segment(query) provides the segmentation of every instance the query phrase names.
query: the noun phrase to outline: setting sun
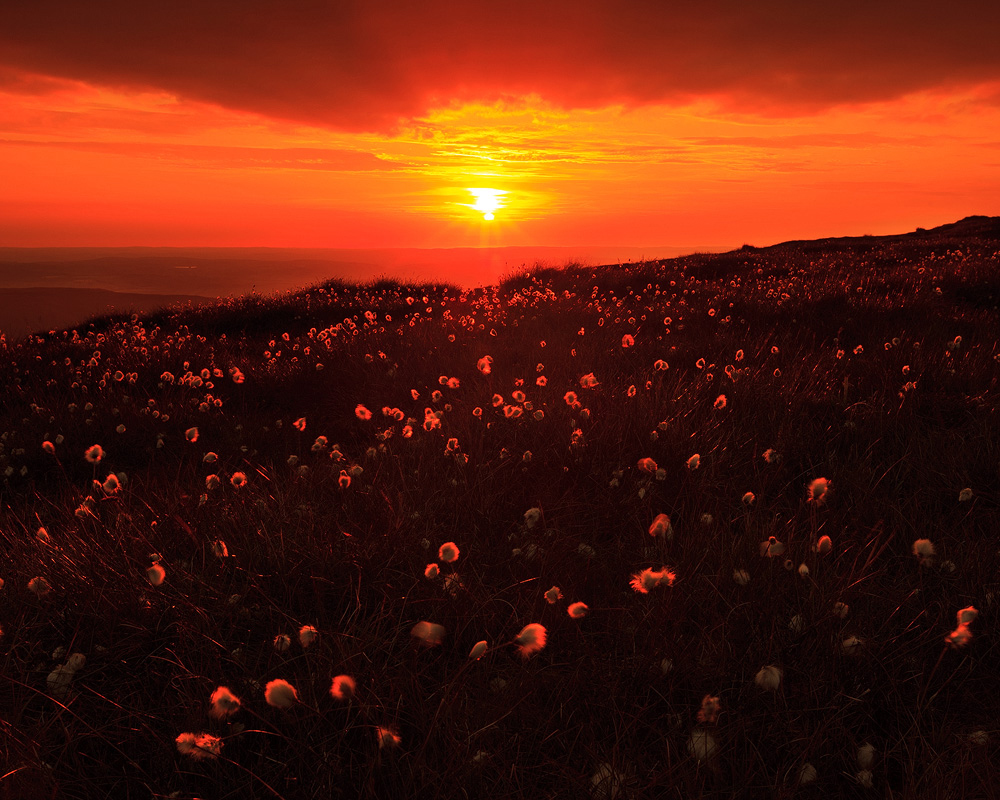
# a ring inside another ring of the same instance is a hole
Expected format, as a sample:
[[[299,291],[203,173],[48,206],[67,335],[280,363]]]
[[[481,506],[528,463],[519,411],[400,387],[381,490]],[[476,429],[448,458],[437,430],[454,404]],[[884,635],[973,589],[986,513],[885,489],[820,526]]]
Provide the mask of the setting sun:
[[[500,190],[491,188],[468,188],[467,190],[476,198],[476,202],[471,204],[465,204],[483,213],[483,219],[489,221],[495,218],[494,212],[504,206],[502,196],[508,193],[504,190]]]

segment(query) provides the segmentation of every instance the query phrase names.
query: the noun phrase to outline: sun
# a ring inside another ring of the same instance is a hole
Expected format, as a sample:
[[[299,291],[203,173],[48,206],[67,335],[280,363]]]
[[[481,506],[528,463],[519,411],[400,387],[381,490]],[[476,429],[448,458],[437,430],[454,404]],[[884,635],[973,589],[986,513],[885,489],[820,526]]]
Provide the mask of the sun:
[[[483,219],[487,221],[495,220],[495,216],[494,212],[504,207],[503,196],[507,194],[506,190],[501,190],[490,188],[467,188],[467,190],[475,199],[475,203],[465,204],[483,213]]]

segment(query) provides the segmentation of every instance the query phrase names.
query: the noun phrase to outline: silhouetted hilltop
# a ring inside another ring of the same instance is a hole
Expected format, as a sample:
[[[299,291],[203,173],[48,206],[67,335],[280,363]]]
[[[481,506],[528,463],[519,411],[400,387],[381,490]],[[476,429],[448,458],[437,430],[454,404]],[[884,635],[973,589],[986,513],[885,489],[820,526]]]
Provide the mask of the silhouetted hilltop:
[[[972,215],[952,223],[947,223],[930,229],[918,228],[914,231],[900,234],[830,237],[808,240],[791,240],[759,248],[745,245],[742,249],[753,250],[765,250],[793,246],[806,246],[810,249],[837,248],[856,245],[875,246],[882,243],[914,241],[943,240],[966,238],[1000,239],[1000,217],[994,216]]]

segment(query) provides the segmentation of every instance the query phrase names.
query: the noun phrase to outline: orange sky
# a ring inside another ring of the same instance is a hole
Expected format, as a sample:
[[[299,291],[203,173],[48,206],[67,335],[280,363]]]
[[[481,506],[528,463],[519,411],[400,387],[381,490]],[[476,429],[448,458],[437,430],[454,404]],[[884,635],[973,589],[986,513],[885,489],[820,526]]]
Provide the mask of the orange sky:
[[[511,4],[503,16],[444,2],[430,3],[419,17],[362,3],[303,3],[294,14],[263,2],[178,3],[168,18],[115,1],[84,4],[43,0],[0,12],[0,246],[162,245],[352,247],[507,245],[760,245],[792,238],[901,232],[1000,210],[1000,60],[989,32],[1000,28],[1000,11],[986,3],[971,17],[959,2],[944,20],[942,4],[888,2],[835,17],[776,0],[745,11],[740,3],[722,3],[709,15],[696,3],[606,3]],[[497,189],[503,204],[488,223],[469,188]]]

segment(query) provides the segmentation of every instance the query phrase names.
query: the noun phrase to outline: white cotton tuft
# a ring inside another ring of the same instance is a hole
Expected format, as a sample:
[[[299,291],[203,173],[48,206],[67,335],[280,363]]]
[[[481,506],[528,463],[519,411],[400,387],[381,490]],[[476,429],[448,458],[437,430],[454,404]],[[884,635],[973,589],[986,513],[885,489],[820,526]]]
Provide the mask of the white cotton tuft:
[[[273,707],[280,708],[288,708],[294,705],[298,700],[298,695],[294,686],[287,681],[280,679],[276,679],[267,683],[265,689],[265,699],[267,703]]]
[[[782,678],[782,670],[776,666],[772,665],[768,665],[759,670],[754,679],[756,684],[761,688],[768,691],[777,691],[780,686]]]
[[[702,728],[695,728],[692,732],[688,742],[688,750],[693,757],[699,761],[706,761],[712,758],[716,753],[718,748],[715,738],[709,731]]]

